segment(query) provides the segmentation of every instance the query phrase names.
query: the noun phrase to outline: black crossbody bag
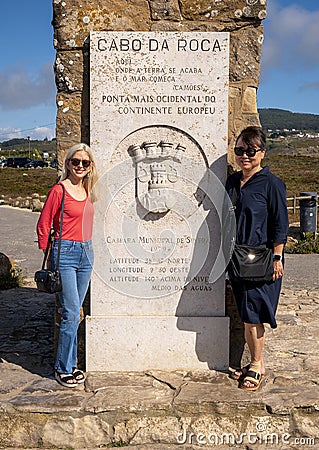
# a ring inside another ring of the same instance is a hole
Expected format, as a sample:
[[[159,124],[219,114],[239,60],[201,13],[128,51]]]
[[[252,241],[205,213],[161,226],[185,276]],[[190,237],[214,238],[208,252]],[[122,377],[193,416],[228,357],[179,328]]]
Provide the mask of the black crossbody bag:
[[[231,281],[258,282],[268,282],[272,280],[274,271],[272,250],[265,246],[252,246],[235,244],[234,249],[227,269]]]
[[[273,262],[273,251],[265,245],[253,246],[235,243],[232,255],[227,268],[230,280],[237,282],[267,282],[272,281],[274,271]],[[237,196],[236,188],[234,186],[235,194],[235,200],[233,194],[233,206],[235,207]]]
[[[47,245],[44,256],[41,270],[35,272],[34,280],[35,280],[38,290],[42,292],[51,293],[57,293],[62,291],[62,283],[61,276],[59,271],[60,251],[61,248],[62,230],[64,210],[65,188],[61,183],[61,185],[63,192],[61,206],[60,227],[59,234],[58,251],[56,269],[45,269],[49,252],[52,243],[51,234],[50,232],[49,235]]]

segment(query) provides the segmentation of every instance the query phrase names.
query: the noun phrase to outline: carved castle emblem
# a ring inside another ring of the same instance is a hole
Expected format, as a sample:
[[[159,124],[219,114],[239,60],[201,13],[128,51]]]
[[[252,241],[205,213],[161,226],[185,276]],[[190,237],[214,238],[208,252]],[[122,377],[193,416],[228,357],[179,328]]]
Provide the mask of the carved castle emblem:
[[[173,143],[161,141],[160,143],[152,142],[144,142],[140,145],[136,144],[132,145],[128,148],[128,152],[132,158],[136,169],[137,188],[136,196],[143,208],[149,212],[156,213],[164,213],[172,209],[175,203],[173,185],[177,182],[178,176],[178,165],[181,161],[181,158],[186,148],[178,143],[175,147]]]

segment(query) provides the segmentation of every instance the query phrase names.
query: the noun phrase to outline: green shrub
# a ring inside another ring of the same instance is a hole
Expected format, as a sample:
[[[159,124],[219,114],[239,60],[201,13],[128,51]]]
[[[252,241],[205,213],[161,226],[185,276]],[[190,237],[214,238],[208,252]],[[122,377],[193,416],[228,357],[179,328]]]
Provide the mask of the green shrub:
[[[300,240],[288,248],[288,246],[285,250],[286,253],[292,253],[297,254],[295,253],[304,254],[308,254],[312,253],[317,254],[319,253],[319,237],[318,235],[315,239],[314,233],[302,233],[302,236]]]
[[[5,290],[19,287],[22,285],[23,281],[22,269],[18,268],[12,268],[10,272],[10,273],[0,277],[0,290]]]
[[[107,445],[109,446],[106,447],[110,448],[113,448],[126,447],[128,444],[122,441],[114,441]]]

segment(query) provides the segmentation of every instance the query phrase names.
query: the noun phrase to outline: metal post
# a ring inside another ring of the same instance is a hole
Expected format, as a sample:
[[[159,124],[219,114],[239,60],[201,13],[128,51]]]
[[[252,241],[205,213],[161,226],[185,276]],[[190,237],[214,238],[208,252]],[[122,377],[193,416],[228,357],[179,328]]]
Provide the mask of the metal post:
[[[28,142],[28,146],[29,158],[30,160],[30,136],[27,136]]]

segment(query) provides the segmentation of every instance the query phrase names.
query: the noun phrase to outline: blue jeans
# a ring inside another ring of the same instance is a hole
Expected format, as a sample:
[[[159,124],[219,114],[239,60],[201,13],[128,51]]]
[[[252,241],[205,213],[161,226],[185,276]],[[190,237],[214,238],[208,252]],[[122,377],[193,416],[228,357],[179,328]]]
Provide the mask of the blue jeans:
[[[77,364],[77,333],[80,317],[80,309],[83,303],[89,284],[92,271],[93,259],[93,250],[91,241],[79,242],[62,239],[61,246],[59,268],[61,274],[62,284],[62,292],[58,294],[62,308],[62,317],[60,325],[58,344],[55,363],[55,371],[65,374],[72,373]],[[52,263],[54,269],[56,267],[58,248],[58,241],[54,241],[52,248]]]

